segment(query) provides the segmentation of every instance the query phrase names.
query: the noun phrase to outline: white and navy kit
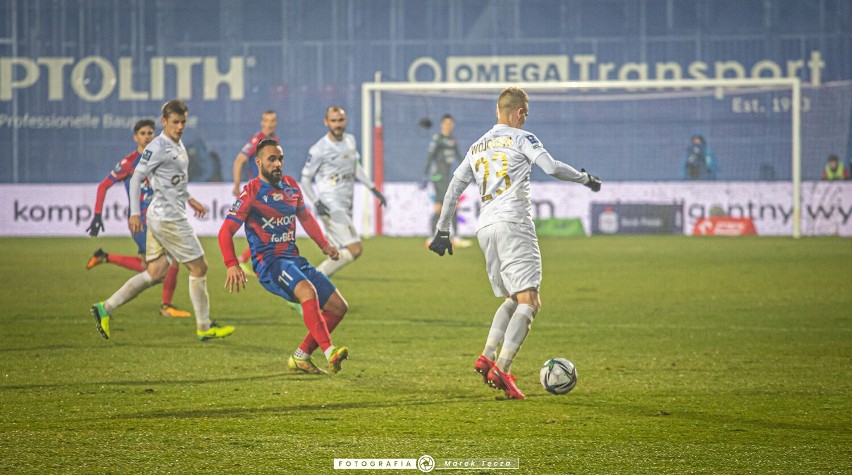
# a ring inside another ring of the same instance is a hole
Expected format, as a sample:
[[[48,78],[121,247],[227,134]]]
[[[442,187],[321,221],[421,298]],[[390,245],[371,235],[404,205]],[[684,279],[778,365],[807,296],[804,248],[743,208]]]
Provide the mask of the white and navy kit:
[[[189,158],[186,149],[181,141],[175,142],[161,133],[146,147],[139,162],[136,167],[134,175],[140,175],[144,178],[148,178],[153,191],[153,196],[147,212],[147,218],[163,221],[174,221],[187,219],[186,204],[189,198],[187,187]],[[131,214],[139,214],[138,209],[131,202]]]
[[[154,193],[147,210],[148,232],[146,259],[153,260],[166,252],[180,262],[188,262],[204,255],[203,250],[194,232],[188,222],[186,207],[190,196],[188,192],[188,172],[189,158],[186,149],[181,141],[176,142],[161,133],[146,147],[131,179],[131,193],[139,193],[138,188],[134,190],[146,177]],[[131,201],[131,216],[140,214],[138,202]]]
[[[306,163],[302,171],[302,187],[308,197],[315,201],[319,198],[330,210],[341,209],[351,213],[354,181],[362,178],[358,172],[359,167],[360,155],[356,147],[356,142],[353,135],[345,133],[341,141],[333,141],[327,133],[309,149],[309,155]],[[313,180],[315,187],[305,187],[304,182]],[[368,181],[366,185],[372,187],[372,183]]]
[[[356,142],[353,135],[345,133],[341,141],[335,141],[326,134],[309,149],[309,156],[303,169],[300,182],[303,192],[315,203],[319,200],[329,208],[330,215],[321,215],[329,239],[336,247],[341,248],[360,241],[352,221],[352,210],[354,183],[356,179],[371,189],[375,186],[360,166],[360,155],[356,147]]]
[[[541,279],[541,258],[532,217],[532,205],[530,195],[530,175],[534,163],[556,178],[569,181],[583,182],[588,180],[587,175],[553,159],[535,135],[526,131],[498,123],[470,147],[464,159],[454,173],[450,189],[447,194],[441,216],[437,226],[439,230],[448,230],[450,218],[457,199],[471,181],[476,181],[481,201],[481,210],[477,225],[477,237],[485,256],[489,279],[496,296],[507,297],[524,290],[540,288]]]

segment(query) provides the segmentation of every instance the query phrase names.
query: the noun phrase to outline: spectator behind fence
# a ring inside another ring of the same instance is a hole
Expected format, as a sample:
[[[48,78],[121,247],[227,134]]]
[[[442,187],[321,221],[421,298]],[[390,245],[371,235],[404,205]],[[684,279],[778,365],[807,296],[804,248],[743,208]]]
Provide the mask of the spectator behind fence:
[[[715,156],[702,135],[698,134],[694,134],[691,138],[691,142],[686,151],[681,178],[691,180],[716,180],[719,170],[718,163]]]
[[[822,180],[834,181],[837,180],[849,180],[849,170],[843,166],[845,165],[840,161],[838,156],[834,154],[830,154],[827,158],[827,161],[822,176]]]

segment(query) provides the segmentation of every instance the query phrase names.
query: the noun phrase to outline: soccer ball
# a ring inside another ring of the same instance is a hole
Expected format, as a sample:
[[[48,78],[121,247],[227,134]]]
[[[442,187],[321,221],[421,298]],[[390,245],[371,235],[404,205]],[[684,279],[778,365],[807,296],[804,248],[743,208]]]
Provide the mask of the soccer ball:
[[[576,386],[577,380],[577,373],[574,364],[570,361],[564,358],[551,358],[544,362],[540,370],[540,381],[544,389],[549,392],[556,395],[567,394]]]

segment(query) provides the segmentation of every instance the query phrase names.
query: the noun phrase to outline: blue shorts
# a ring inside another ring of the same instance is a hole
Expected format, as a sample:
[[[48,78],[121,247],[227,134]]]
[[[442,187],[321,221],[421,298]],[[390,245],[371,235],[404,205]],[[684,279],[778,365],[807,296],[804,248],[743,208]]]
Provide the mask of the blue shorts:
[[[146,245],[147,225],[146,220],[144,214],[141,219],[142,225],[142,231],[135,235],[131,234],[132,238],[137,245],[138,249],[138,254],[145,254],[146,250]]]
[[[317,270],[304,258],[300,256],[292,259],[278,258],[271,261],[265,261],[258,278],[260,283],[266,290],[291,302],[299,303],[294,295],[294,291],[299,282],[307,279],[315,288],[318,296],[320,309],[322,308],[334,292],[336,288],[326,276]]]

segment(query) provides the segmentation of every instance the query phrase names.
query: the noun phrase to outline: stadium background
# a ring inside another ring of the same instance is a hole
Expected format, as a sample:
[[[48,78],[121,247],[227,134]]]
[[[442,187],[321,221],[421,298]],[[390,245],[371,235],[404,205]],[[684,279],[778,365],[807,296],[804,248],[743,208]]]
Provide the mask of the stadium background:
[[[706,64],[705,75],[713,79],[718,65],[739,65],[746,74],[772,75],[772,64],[783,74],[797,61],[807,107],[802,125],[802,179],[818,180],[828,152],[850,159],[852,105],[852,4],[844,0],[724,0],[687,2],[674,0],[540,1],[339,1],[94,1],[2,0],[0,8],[0,184],[95,183],[132,147],[130,127],[136,118],[156,116],[163,101],[179,95],[189,103],[191,123],[184,138],[192,156],[191,182],[230,181],[232,160],[249,136],[258,130],[260,112],[271,108],[279,113],[278,132],[285,145],[286,172],[297,176],[310,145],[325,131],[321,121],[325,106],[336,102],[349,109],[349,131],[361,140],[361,85],[381,73],[382,81],[596,80],[600,64],[613,63],[609,79],[628,69],[627,78],[637,78],[636,65],[646,65],[653,80],[657,65],[675,63],[685,72],[698,61]],[[686,116],[673,115],[670,101],[565,103],[534,100],[530,126],[557,157],[593,170],[609,182],[679,181],[685,145],[693,132],[705,134],[721,165],[720,180],[791,180],[789,117],[785,111],[741,111],[731,98],[716,101],[712,96],[695,100]],[[427,142],[438,127],[419,128],[419,118],[428,117],[434,122],[446,111],[458,116],[456,136],[464,147],[493,123],[493,97],[475,101],[423,97],[391,98],[384,99],[385,181],[390,185],[420,181]],[[814,202],[830,202],[845,210],[849,189]],[[831,224],[828,234],[848,234],[849,222]],[[2,197],[9,203],[20,189],[6,187]],[[18,208],[7,211],[20,223]],[[729,67],[722,76],[737,74]]]
[[[233,337],[207,345],[195,342],[193,319],[164,319],[157,314],[160,292],[153,288],[124,307],[112,322],[114,337],[106,342],[95,331],[88,307],[132,274],[113,265],[86,271],[84,264],[95,247],[130,254],[136,249],[120,219],[106,222],[108,238],[89,239],[85,232],[90,215],[70,224],[67,238],[30,238],[57,231],[57,222],[44,223],[46,204],[93,204],[96,184],[132,145],[127,126],[107,129],[17,129],[0,126],[0,294],[2,327],[0,441],[0,473],[330,473],[336,457],[477,457],[502,454],[520,461],[519,474],[852,473],[852,364],[848,239],[722,238],[623,236],[583,239],[542,238],[544,307],[513,369],[528,401],[501,401],[471,370],[497,302],[483,273],[482,253],[473,248],[439,259],[417,238],[366,238],[364,256],[334,279],[353,306],[334,338],[354,349],[350,367],[331,378],[285,374],[284,362],[304,333],[304,323],[254,281],[237,297],[222,287],[225,270],[214,238],[202,238],[209,260],[208,284],[214,316],[239,328]],[[360,132],[359,85],[381,70],[385,80],[404,80],[414,59],[428,56],[444,67],[450,56],[597,54],[599,62],[736,61],[749,65],[766,58],[781,64],[819,52],[825,65],[820,82],[828,89],[850,81],[850,1],[784,1],[599,0],[554,2],[420,1],[297,2],[0,0],[0,60],[101,57],[117,68],[122,58],[132,58],[134,91],[151,91],[149,64],[154,57],[257,58],[255,66],[246,69],[243,99],[231,100],[224,85],[217,100],[203,100],[199,64],[189,100],[198,133],[226,165],[258,125],[260,111],[273,106],[281,114],[281,133],[295,162],[323,131],[319,116],[330,101],[350,106],[353,133]],[[40,80],[0,102],[0,115],[155,115],[163,99],[120,101],[118,87],[102,101],[82,101],[69,83],[74,65],[64,65],[63,100],[50,101],[48,67],[40,64]],[[745,201],[760,199],[751,182],[617,182],[606,174],[633,179],[624,169],[600,170],[608,181],[600,193],[550,179],[535,184],[534,198],[557,194],[565,202],[622,199],[627,188],[690,192],[730,185]],[[578,364],[581,385],[567,397],[549,397],[538,384],[538,364],[558,354]],[[231,200],[229,183],[198,184],[197,172],[191,191],[210,189],[214,231]],[[490,126],[492,104],[459,122],[462,141]],[[813,180],[824,162],[823,150],[805,150],[805,178]],[[655,169],[671,178],[681,158],[684,137],[675,137],[671,159]],[[427,134],[410,123],[419,137],[411,146],[418,176]],[[728,181],[733,158],[709,132]],[[184,270],[175,295],[178,306],[190,308]],[[177,95],[173,65],[168,65],[163,96]],[[808,182],[805,193],[816,183],[849,195],[852,183]],[[848,130],[831,137],[848,159]],[[114,186],[107,201],[126,207],[124,191]],[[322,258],[315,245],[300,246],[312,263]],[[416,190],[416,185],[389,181],[387,188]],[[396,192],[386,212],[406,206]],[[849,108],[833,121],[848,127]],[[529,123],[543,133],[541,111]],[[88,90],[100,90],[97,76],[91,75]],[[434,101],[432,120],[445,111]],[[423,195],[410,200],[428,206]],[[613,133],[613,148],[624,139]]]

